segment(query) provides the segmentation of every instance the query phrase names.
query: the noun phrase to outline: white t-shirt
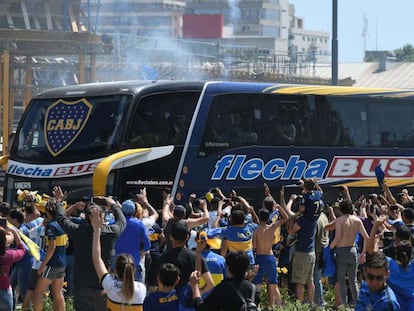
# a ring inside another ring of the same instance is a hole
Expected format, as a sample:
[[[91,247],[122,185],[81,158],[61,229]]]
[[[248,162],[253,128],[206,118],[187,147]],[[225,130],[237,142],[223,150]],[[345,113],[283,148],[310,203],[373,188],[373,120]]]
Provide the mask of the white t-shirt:
[[[138,310],[137,307],[142,305],[144,301],[146,294],[146,288],[144,284],[136,281],[134,282],[135,288],[134,294],[132,300],[126,303],[121,292],[122,288],[122,282],[114,276],[110,274],[105,274],[102,279],[101,284],[107,295],[107,308],[113,311],[122,310]]]

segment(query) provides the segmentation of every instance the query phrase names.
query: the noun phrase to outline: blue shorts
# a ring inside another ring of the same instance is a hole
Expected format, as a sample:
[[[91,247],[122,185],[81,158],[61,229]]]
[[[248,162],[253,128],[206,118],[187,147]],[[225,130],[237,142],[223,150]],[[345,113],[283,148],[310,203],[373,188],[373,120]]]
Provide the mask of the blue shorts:
[[[262,280],[264,275],[266,275],[268,284],[278,284],[277,263],[277,262],[276,258],[272,255],[256,255],[256,262],[259,266],[258,272],[254,278],[253,283],[257,285],[258,285],[262,284]]]

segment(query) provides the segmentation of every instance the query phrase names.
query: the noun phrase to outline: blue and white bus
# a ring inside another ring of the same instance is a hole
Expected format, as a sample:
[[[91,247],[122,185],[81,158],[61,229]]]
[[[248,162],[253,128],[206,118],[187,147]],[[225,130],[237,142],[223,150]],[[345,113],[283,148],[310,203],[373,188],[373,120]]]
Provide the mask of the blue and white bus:
[[[140,188],[146,187],[151,201],[160,202],[162,188],[171,187],[176,203],[186,201],[192,192],[202,197],[210,187],[219,187],[226,193],[235,188],[243,195],[257,202],[263,198],[264,181],[273,189],[286,185],[294,185],[298,179],[316,177],[322,186],[346,185],[358,192],[367,193],[377,186],[374,169],[380,163],[391,187],[410,187],[414,181],[414,90],[380,89],[255,83],[188,81],[128,81],[68,86],[45,91],[31,100],[19,124],[9,156],[3,156],[0,161],[7,166],[4,195],[7,201],[14,201],[17,189],[37,190],[49,194],[54,185],[60,185],[69,192],[68,200],[74,201],[86,196],[110,194],[122,199],[129,196]]]

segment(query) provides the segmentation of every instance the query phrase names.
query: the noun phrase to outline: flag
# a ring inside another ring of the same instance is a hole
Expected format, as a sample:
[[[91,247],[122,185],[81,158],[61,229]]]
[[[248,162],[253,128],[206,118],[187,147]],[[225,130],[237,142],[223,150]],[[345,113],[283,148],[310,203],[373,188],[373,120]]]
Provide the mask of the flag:
[[[16,230],[19,236],[24,243],[31,254],[35,260],[39,261],[41,256],[40,255],[40,250],[39,246],[22,232],[12,225],[11,223],[7,222],[7,226],[16,228]]]
[[[375,173],[377,180],[379,186],[382,187],[382,185],[385,181],[385,172],[382,170],[381,165],[382,164],[378,164],[375,168]]]

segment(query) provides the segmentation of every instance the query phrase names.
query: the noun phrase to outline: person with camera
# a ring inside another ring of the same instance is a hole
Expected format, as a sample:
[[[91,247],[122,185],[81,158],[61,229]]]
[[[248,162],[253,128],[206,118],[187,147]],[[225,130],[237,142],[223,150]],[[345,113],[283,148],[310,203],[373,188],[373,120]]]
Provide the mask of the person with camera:
[[[111,197],[97,197],[101,200],[102,206],[92,202],[84,208],[85,219],[78,223],[71,220],[67,215],[61,202],[65,199],[65,195],[60,187],[56,186],[53,190],[53,194],[58,202],[56,210],[56,217],[58,222],[69,235],[72,239],[75,247],[74,270],[74,304],[77,311],[106,311],[106,296],[101,294],[102,288],[99,279],[94,269],[92,259],[92,247],[93,229],[91,225],[90,217],[92,208],[98,207],[104,215],[108,207],[113,214],[115,219],[115,224],[104,224],[100,230],[102,253],[102,258],[107,268],[111,265],[111,257],[114,253],[114,245],[115,241],[125,229],[126,225],[126,219],[122,212],[120,204]]]
[[[408,230],[408,239],[401,240],[400,238],[395,238],[393,242],[394,251],[395,255],[395,259],[388,256],[386,258],[388,262],[390,271],[387,283],[394,292],[401,307],[401,310],[405,310],[414,311],[414,281],[413,283],[414,275],[414,263],[411,257],[412,253],[412,245],[409,236],[409,228]],[[381,215],[375,222],[367,243],[367,253],[370,254],[379,249],[379,244],[380,238],[384,236],[385,224],[388,218],[384,215]]]

